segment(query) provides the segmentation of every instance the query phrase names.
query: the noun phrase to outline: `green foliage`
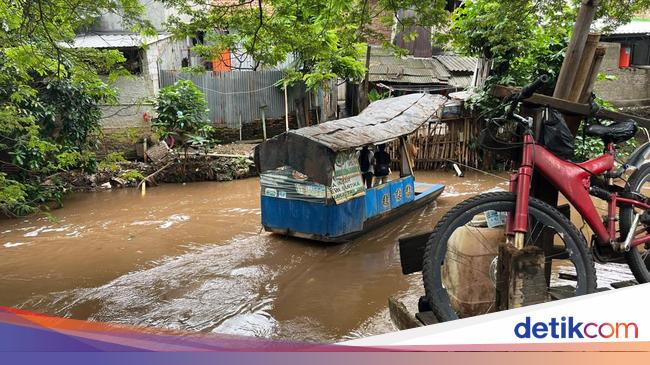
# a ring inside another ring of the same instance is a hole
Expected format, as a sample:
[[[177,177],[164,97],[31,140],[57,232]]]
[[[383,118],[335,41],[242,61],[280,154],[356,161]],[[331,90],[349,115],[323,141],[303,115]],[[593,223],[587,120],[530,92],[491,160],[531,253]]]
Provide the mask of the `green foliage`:
[[[157,117],[153,121],[154,131],[163,138],[171,136],[184,147],[207,148],[214,142],[210,137],[214,130],[206,116],[209,111],[207,107],[207,102],[202,92],[190,80],[180,80],[174,84],[161,89],[156,100]]]
[[[142,180],[145,178],[141,172],[136,170],[127,170],[120,175],[120,177],[128,182],[138,182]]]
[[[23,206],[26,205],[27,193],[24,185],[17,181],[9,179],[5,173],[0,172],[0,207],[6,211],[14,211]]]
[[[449,33],[438,40],[449,45],[462,54],[484,58],[492,62],[492,70],[483,87],[471,101],[470,106],[482,111],[491,110],[495,113],[502,112],[494,108],[499,104],[488,94],[492,86],[498,84],[516,86],[525,85],[543,74],[550,76],[551,80],[541,92],[551,94],[560,70],[581,0],[466,0],[461,8],[456,9],[453,15]],[[597,18],[610,29],[616,26],[630,21],[635,13],[650,8],[650,0],[601,0]],[[576,159],[585,160],[602,153],[604,147],[599,139],[584,138],[580,133],[576,139]],[[628,151],[636,142],[632,141],[624,146],[623,151]],[[606,75],[599,79],[610,79]],[[608,107],[600,100],[601,106]]]
[[[548,0],[544,1],[520,0],[468,0],[463,7],[456,9],[452,17],[452,23],[448,36],[442,37],[441,41],[448,42],[459,52],[463,54],[488,59],[492,62],[492,72],[486,81],[485,90],[495,84],[514,85],[523,85],[544,74],[550,76],[554,83],[564,58],[564,53],[575,18],[576,8],[571,6],[565,1]],[[490,98],[485,91],[479,94],[478,103],[482,106],[489,106]]]
[[[302,81],[311,89],[321,86],[324,81],[337,77],[360,81],[365,74],[364,57],[368,40],[391,42],[370,25],[374,22],[380,22],[391,27],[394,16],[399,9],[413,9],[416,15],[409,19],[402,19],[398,26],[401,30],[416,23],[425,27],[438,25],[448,22],[448,13],[445,9],[447,1],[413,0],[328,0],[257,0],[218,2],[211,0],[197,0],[190,3],[183,0],[163,0],[164,3],[179,10],[179,16],[169,21],[176,34],[183,36],[193,36],[199,32],[204,32],[206,43],[194,46],[193,51],[209,59],[218,59],[224,50],[238,50],[255,60],[254,69],[277,65],[294,56],[295,61],[288,68],[285,80],[290,83]]]
[[[138,0],[78,0],[73,2],[60,0],[0,1],[0,171],[5,171],[0,177],[0,211],[8,215],[24,215],[38,211],[52,201],[60,202],[68,187],[61,175],[70,170],[77,169],[95,171],[96,161],[90,150],[96,142],[101,114],[99,105],[116,101],[116,91],[107,86],[98,76],[99,72],[109,75],[109,80],[126,73],[121,66],[125,59],[118,50],[78,49],[71,47],[78,32],[90,27],[100,15],[112,13],[121,16],[123,24],[148,35],[154,27],[138,19],[144,7]]]
[[[388,91],[381,93],[374,89],[373,89],[368,93],[369,101],[372,102],[377,101],[383,99],[388,98],[390,93]]]
[[[105,156],[105,157],[98,165],[98,169],[104,171],[116,172],[120,170],[120,164],[129,162],[125,158],[123,154],[118,152],[112,152]]]
[[[462,54],[489,59],[493,64],[491,75],[486,82],[486,87],[498,84],[521,86],[530,82],[542,74],[550,75],[551,81],[545,92],[551,92],[564,57],[564,52],[569,40],[581,0],[468,0],[453,13],[449,34],[438,38],[438,40],[449,45]],[[650,8],[650,0],[601,0],[597,17],[606,25],[613,26],[628,22],[635,12]],[[487,103],[486,96],[479,97],[479,103]]]
[[[0,171],[4,171],[0,176],[0,211],[7,215],[25,215],[39,211],[53,201],[59,202],[69,189],[61,175],[75,168],[93,172],[96,168],[96,158],[90,150],[96,142],[94,137],[98,134],[101,113],[99,105],[116,101],[116,91],[110,88],[99,78],[98,73],[108,74],[110,79],[125,72],[121,65],[125,57],[117,50],[78,49],[71,47],[77,32],[92,25],[100,15],[109,13],[118,14],[123,18],[123,24],[145,32],[151,32],[151,24],[138,20],[144,6],[137,0],[80,0],[72,2],[60,0],[32,1],[0,1]]]
[[[599,138],[591,137],[584,134],[585,125],[581,124],[575,140],[575,149],[574,160],[578,162],[582,162],[602,155],[605,150],[604,142]],[[618,157],[623,158],[628,156],[635,150],[638,144],[635,138],[617,146]],[[595,101],[600,107],[605,109],[616,110],[613,104],[600,98],[596,98]],[[590,124],[597,124],[610,125],[612,121],[605,121],[591,120]]]

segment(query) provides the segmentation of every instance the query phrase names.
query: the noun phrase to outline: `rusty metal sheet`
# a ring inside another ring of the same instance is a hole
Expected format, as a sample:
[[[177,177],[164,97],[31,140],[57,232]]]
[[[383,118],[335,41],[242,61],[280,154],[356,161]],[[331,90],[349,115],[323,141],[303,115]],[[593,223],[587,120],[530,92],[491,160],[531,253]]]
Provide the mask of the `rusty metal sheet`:
[[[257,146],[255,150],[255,162],[259,173],[287,166],[310,177],[313,181],[331,187],[334,158],[338,152],[357,148],[364,145],[384,143],[414,132],[427,121],[438,120],[441,111],[448,99],[442,95],[420,94],[411,94],[403,96],[381,100],[373,103],[358,116],[324,123],[283,133]]]
[[[373,103],[358,116],[324,123],[319,125],[291,131],[287,133],[300,135],[329,148],[334,152],[387,141],[413,132],[426,122],[438,118],[438,112],[444,105],[447,100],[444,96],[425,94],[412,94],[383,100]]]
[[[437,55],[432,57],[443,64],[446,69],[452,72],[459,73],[474,73],[477,63],[477,58],[469,57],[463,57],[455,55]]]

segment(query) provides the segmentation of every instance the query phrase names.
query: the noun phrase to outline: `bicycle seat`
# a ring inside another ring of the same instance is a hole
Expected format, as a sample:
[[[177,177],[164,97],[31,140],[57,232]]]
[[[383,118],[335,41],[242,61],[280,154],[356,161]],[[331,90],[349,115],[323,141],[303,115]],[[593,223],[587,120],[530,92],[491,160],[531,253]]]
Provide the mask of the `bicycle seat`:
[[[602,125],[588,125],[585,131],[586,135],[601,138],[606,144],[611,143],[618,144],[629,140],[634,137],[637,132],[638,128],[636,121],[628,120],[629,121],[617,122],[608,126]]]

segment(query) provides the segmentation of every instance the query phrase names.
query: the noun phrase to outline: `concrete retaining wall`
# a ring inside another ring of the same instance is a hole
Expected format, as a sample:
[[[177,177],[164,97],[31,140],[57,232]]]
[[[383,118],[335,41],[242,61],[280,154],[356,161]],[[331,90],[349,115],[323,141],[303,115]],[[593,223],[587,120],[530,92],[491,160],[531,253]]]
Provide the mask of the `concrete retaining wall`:
[[[650,67],[643,67],[635,66],[623,69],[619,68],[619,58],[621,45],[618,43],[603,43],[607,48],[607,52],[601,67],[601,72],[610,75],[616,76],[617,80],[608,80],[598,81],[595,88],[596,94],[602,98],[618,105],[643,104],[650,98]]]

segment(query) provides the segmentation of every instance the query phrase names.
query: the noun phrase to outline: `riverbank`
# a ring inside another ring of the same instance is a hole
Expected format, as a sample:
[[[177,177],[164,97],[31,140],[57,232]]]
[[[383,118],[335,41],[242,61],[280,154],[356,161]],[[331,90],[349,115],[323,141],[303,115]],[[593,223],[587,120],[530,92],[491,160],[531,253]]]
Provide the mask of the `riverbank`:
[[[60,176],[74,191],[95,191],[138,186],[145,180],[148,185],[156,185],[160,183],[175,183],[213,181],[222,182],[252,177],[257,175],[253,160],[253,150],[255,145],[247,144],[230,144],[217,146],[211,150],[202,152],[191,151],[187,154],[176,151],[166,151],[152,158],[147,159],[147,162],[141,161],[127,161],[118,154],[109,155],[104,161],[100,162],[96,173],[90,174],[79,171],[66,172]]]

